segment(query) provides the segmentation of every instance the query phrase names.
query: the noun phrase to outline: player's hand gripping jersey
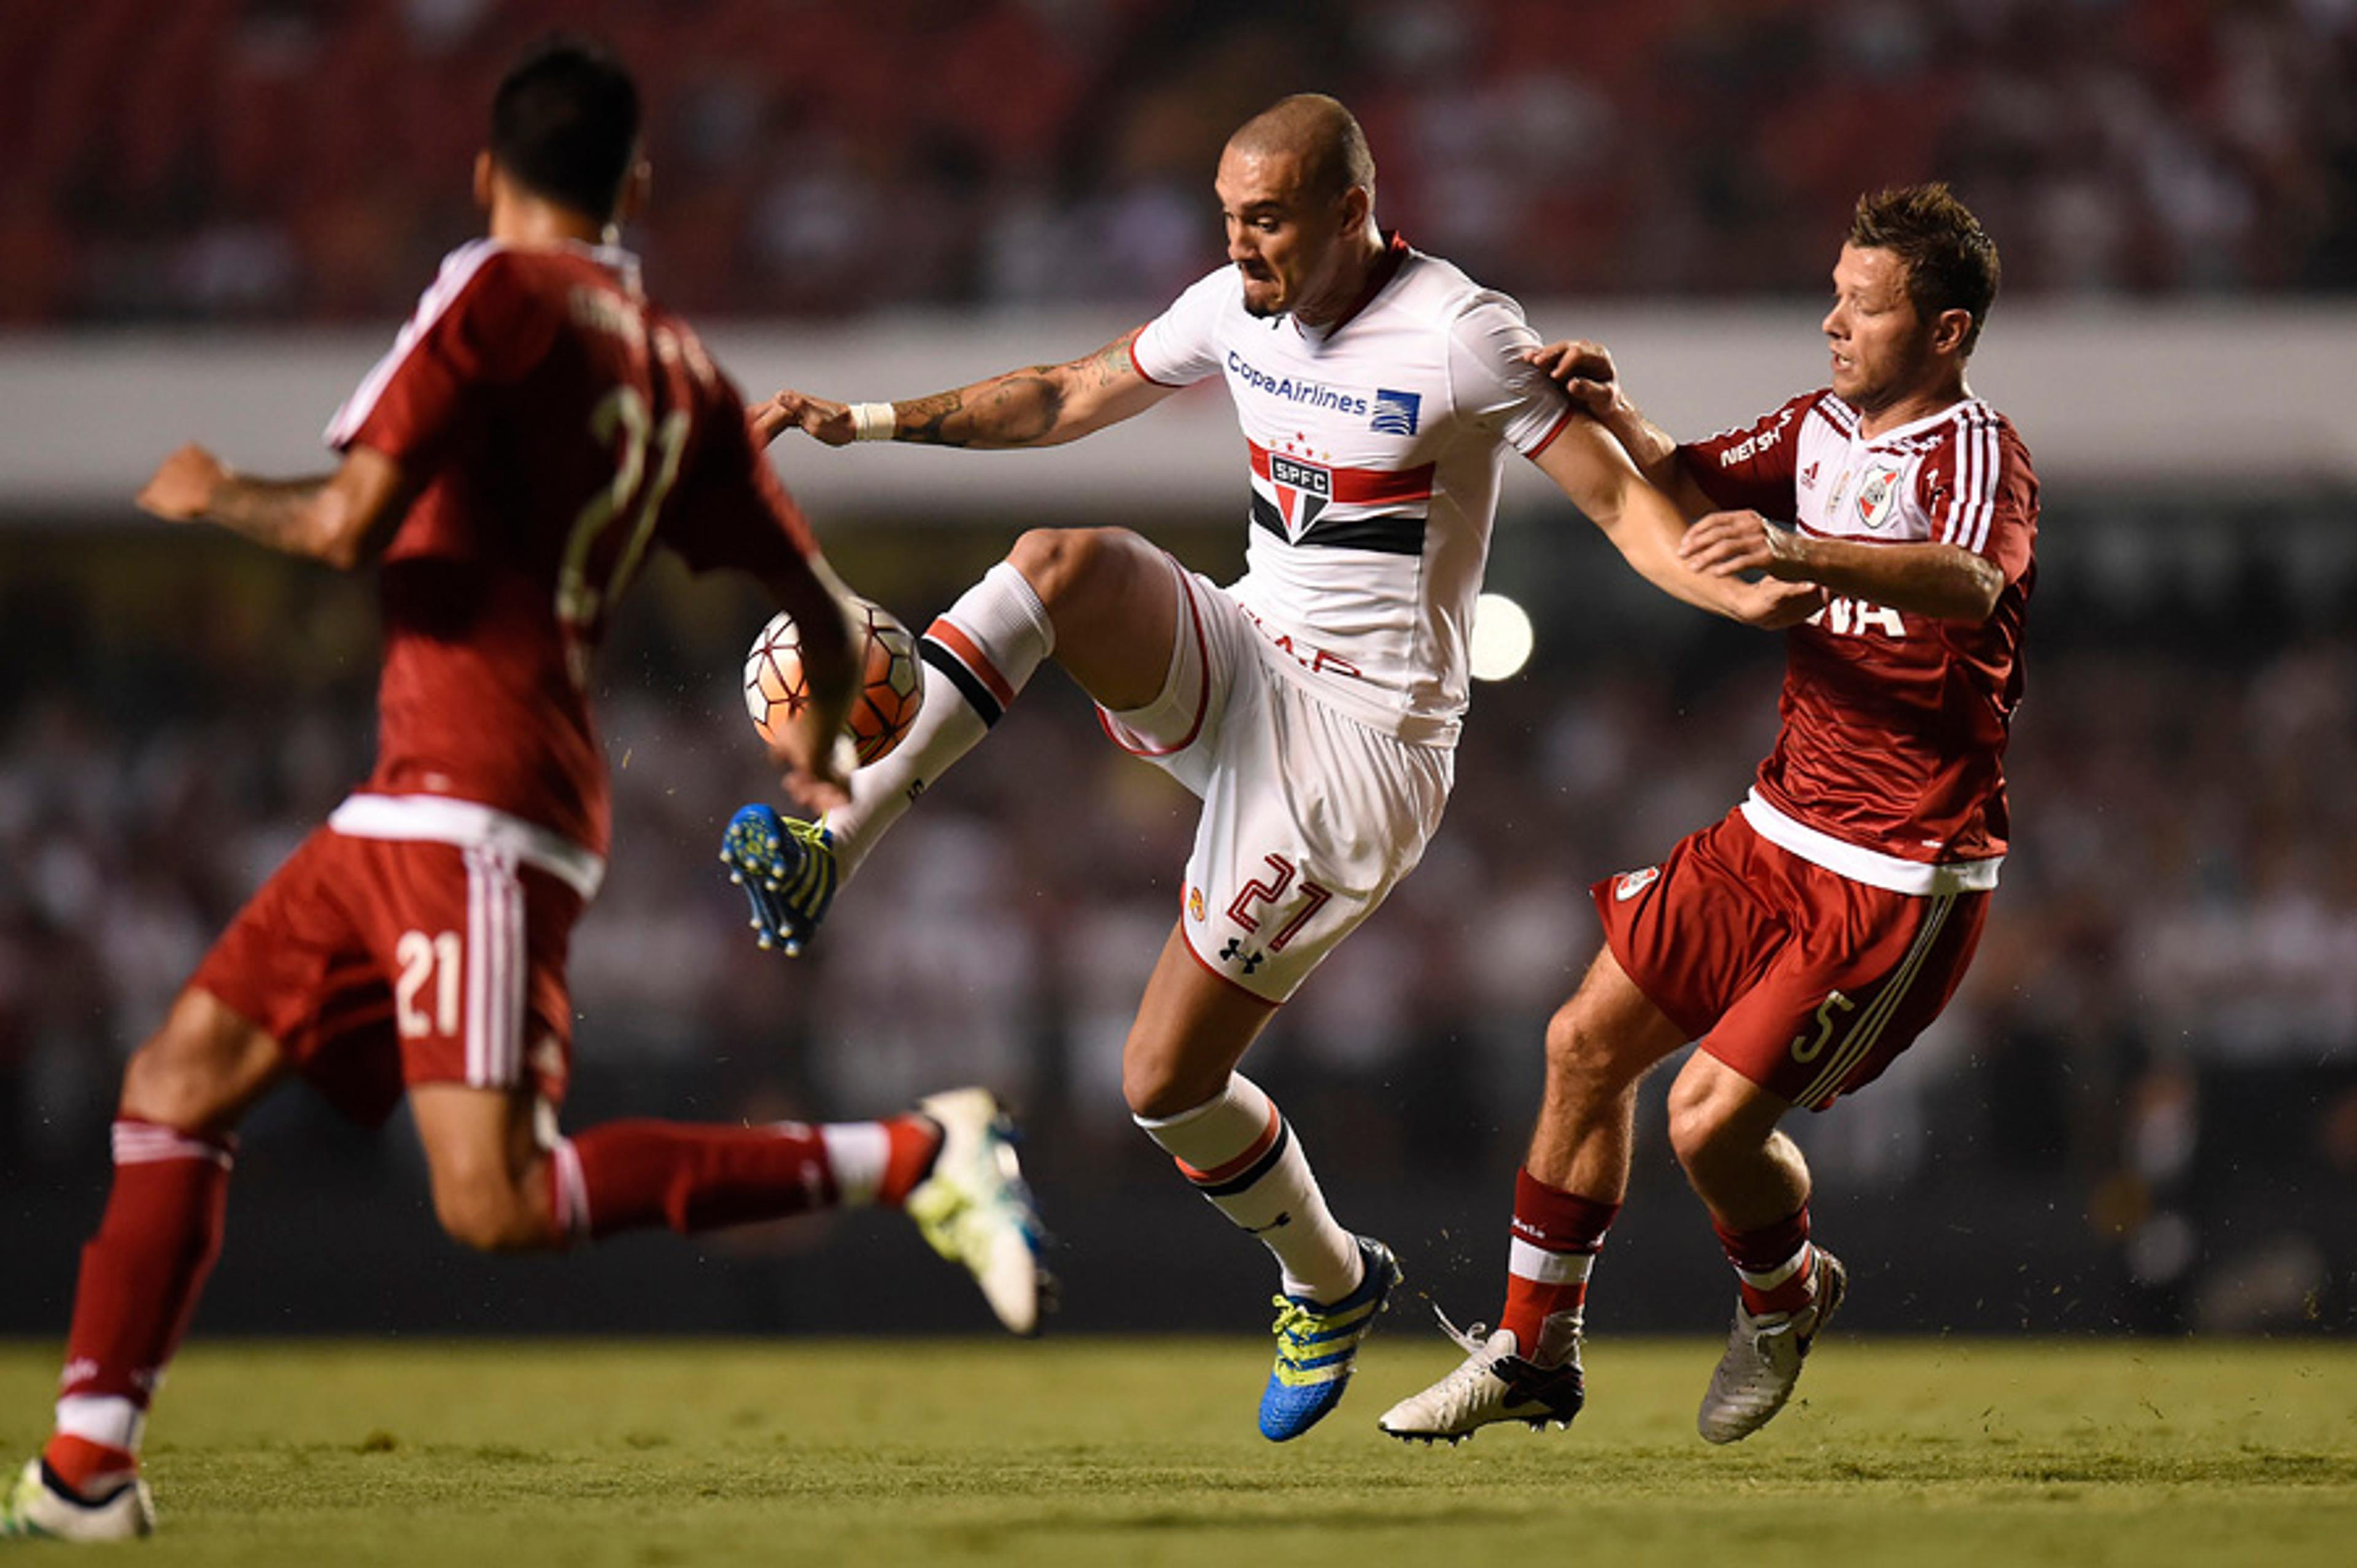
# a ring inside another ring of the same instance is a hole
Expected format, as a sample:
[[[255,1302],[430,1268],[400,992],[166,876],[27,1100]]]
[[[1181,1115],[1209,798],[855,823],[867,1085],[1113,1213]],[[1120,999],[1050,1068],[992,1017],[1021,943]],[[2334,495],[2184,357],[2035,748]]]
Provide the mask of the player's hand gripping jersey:
[[[378,756],[370,797],[441,796],[478,803],[551,831],[591,855],[604,855],[610,824],[606,771],[585,694],[587,667],[612,606],[658,541],[700,569],[733,564],[769,579],[801,569],[812,548],[804,521],[749,443],[741,400],[686,325],[643,297],[634,257],[614,248],[520,249],[483,240],[451,252],[393,349],[330,423],[327,438],[337,449],[361,443],[390,456],[422,489],[384,554],[380,575],[384,645]]]
[[[1244,309],[1241,274],[1229,264],[1192,285],[1134,341],[1138,371],[1168,386],[1224,375],[1250,451],[1251,517],[1246,573],[1232,591],[1319,696],[1378,729],[1417,742],[1453,743],[1468,697],[1467,644],[1501,480],[1504,446],[1535,456],[1570,417],[1565,394],[1518,356],[1539,342],[1511,297],[1479,287],[1451,263],[1415,252],[1394,237],[1369,299],[1333,327],[1307,328],[1289,316],[1256,319]]]
[[[1716,505],[1750,508],[1811,534],[1867,543],[1950,542],[1986,557],[2002,571],[2005,585],[1988,620],[1969,626],[1840,597],[1790,633],[1778,743],[1760,768],[1744,813],[1760,836],[1852,880],[1910,895],[1993,888],[2009,832],[2001,756],[2022,689],[2020,640],[2032,580],[2039,491],[2028,452],[2007,419],[1976,398],[1870,439],[1859,435],[1857,413],[1827,391],[1795,398],[1755,424],[1680,447],[1681,460]]]

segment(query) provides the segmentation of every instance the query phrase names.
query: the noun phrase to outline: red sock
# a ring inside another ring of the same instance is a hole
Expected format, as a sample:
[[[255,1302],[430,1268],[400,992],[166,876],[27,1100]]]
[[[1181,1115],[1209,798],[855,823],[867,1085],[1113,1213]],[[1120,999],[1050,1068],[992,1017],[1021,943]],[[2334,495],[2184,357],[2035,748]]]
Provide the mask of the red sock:
[[[221,1245],[234,1140],[184,1133],[156,1123],[124,1118],[112,1129],[115,1176],[99,1230],[83,1250],[58,1412],[59,1428],[43,1455],[59,1478],[81,1492],[135,1469],[140,1430],[150,1396],[182,1337]]]
[[[560,1144],[551,1164],[557,1221],[571,1236],[597,1238],[658,1224],[686,1233],[867,1201],[897,1205],[928,1171],[941,1132],[929,1119],[910,1115],[888,1122],[818,1126],[790,1122],[756,1127],[729,1127],[643,1120],[597,1126]]]
[[[1808,1305],[1814,1294],[1814,1251],[1810,1242],[1808,1212],[1805,1205],[1796,1213],[1783,1221],[1755,1230],[1738,1232],[1714,1222],[1714,1227],[1738,1275],[1739,1291],[1745,1309],[1755,1316],[1794,1312]]]
[[[1513,1331],[1523,1355],[1550,1364],[1569,1355],[1581,1326],[1589,1267],[1621,1205],[1599,1201],[1546,1185],[1525,1170],[1518,1172],[1507,1294],[1499,1326]]]

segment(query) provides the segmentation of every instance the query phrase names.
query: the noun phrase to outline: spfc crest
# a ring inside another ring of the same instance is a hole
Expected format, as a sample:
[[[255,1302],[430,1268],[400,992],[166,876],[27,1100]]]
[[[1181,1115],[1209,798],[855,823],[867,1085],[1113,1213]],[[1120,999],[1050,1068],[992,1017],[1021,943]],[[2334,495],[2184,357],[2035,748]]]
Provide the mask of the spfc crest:
[[[1269,454],[1269,474],[1279,510],[1290,537],[1297,541],[1329,504],[1332,494],[1331,470],[1278,453]]]

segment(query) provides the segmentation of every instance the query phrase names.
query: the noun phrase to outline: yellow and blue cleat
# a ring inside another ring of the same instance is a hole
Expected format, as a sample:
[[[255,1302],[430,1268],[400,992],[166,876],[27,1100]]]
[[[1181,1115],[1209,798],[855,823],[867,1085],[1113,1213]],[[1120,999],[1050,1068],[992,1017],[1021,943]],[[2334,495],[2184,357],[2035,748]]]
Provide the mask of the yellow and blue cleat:
[[[761,950],[780,949],[790,957],[801,954],[828,910],[840,879],[831,835],[817,822],[782,817],[770,806],[757,803],[741,807],[728,823],[719,858],[729,868],[730,881],[745,889],[751,906],[751,924]]]
[[[1357,1240],[1363,1269],[1361,1283],[1341,1300],[1324,1305],[1284,1294],[1275,1296],[1276,1356],[1258,1409],[1260,1432],[1272,1442],[1288,1441],[1309,1430],[1339,1403],[1352,1372],[1359,1348],[1404,1274],[1394,1254],[1384,1243],[1361,1236]]]

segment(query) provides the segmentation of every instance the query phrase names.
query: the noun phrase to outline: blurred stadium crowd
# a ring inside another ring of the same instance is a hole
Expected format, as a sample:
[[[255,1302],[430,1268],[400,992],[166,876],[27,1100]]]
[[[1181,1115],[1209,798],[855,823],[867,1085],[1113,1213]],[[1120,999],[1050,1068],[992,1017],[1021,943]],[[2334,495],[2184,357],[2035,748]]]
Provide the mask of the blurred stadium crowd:
[[[2297,584],[2255,564],[2128,605],[2083,570],[2042,586],[2013,763],[2018,835],[1983,954],[1951,1015],[1873,1090],[1800,1129],[1830,1190],[1900,1195],[1924,1219],[1967,1223],[2007,1193],[2037,1199],[2083,1254],[2101,1237],[2116,1271],[2115,1322],[2297,1327],[2330,1283],[2332,1241],[2287,1221],[2357,1177],[2357,572],[2344,551],[2335,575]],[[1046,673],[997,734],[879,850],[804,963],[758,954],[712,858],[719,825],[740,800],[773,797],[733,688],[740,641],[759,614],[666,574],[608,653],[603,709],[618,784],[618,858],[574,952],[583,1112],[871,1112],[952,1080],[989,1080],[1028,1103],[1049,1168],[1167,1186],[1119,1105],[1118,1047],[1146,973],[1176,910],[1193,802],[1103,743],[1071,686]],[[85,1167],[102,1143],[115,1071],[238,902],[366,768],[373,632],[364,588],[208,540],[146,538],[139,550],[17,535],[0,585],[0,1159],[24,1176]],[[1774,726],[1775,642],[1640,603],[1598,614],[1588,580],[1619,568],[1577,535],[1571,559],[1502,564],[1531,586],[1544,643],[1531,671],[1477,692],[1448,824],[1415,879],[1308,986],[1253,1058],[1345,1187],[1390,1181],[1492,1197],[1529,1126],[1542,1025],[1597,943],[1586,884],[1641,864],[1737,800]],[[955,591],[949,576],[894,596],[920,621]],[[1511,528],[1508,556],[1565,548],[1556,531]],[[924,536],[886,534],[856,547],[924,558]],[[2266,1269],[2197,1270],[2194,1262],[2258,1250]],[[1640,1182],[1668,1193],[1677,1176],[1657,1146]],[[1213,569],[1235,542],[1224,531],[1188,545]],[[2046,526],[2063,540],[2090,520],[2063,507]],[[282,1115],[323,1116],[296,1095]]]
[[[1608,6],[1541,0],[178,0],[0,6],[0,133],[12,158],[0,195],[0,322],[383,319],[404,311],[436,257],[470,229],[463,174],[490,85],[522,43],[554,25],[597,31],[630,58],[651,98],[659,214],[645,244],[665,298],[693,315],[835,315],[915,306],[1163,299],[1215,259],[1208,179],[1225,133],[1272,98],[1310,83],[1342,95],[1363,117],[1381,162],[1380,213],[1417,242],[1519,294],[1816,292],[1824,244],[1859,188],[1942,175],[2005,241],[2009,292],[2199,293],[2357,287],[2357,0],[1670,0]]]

